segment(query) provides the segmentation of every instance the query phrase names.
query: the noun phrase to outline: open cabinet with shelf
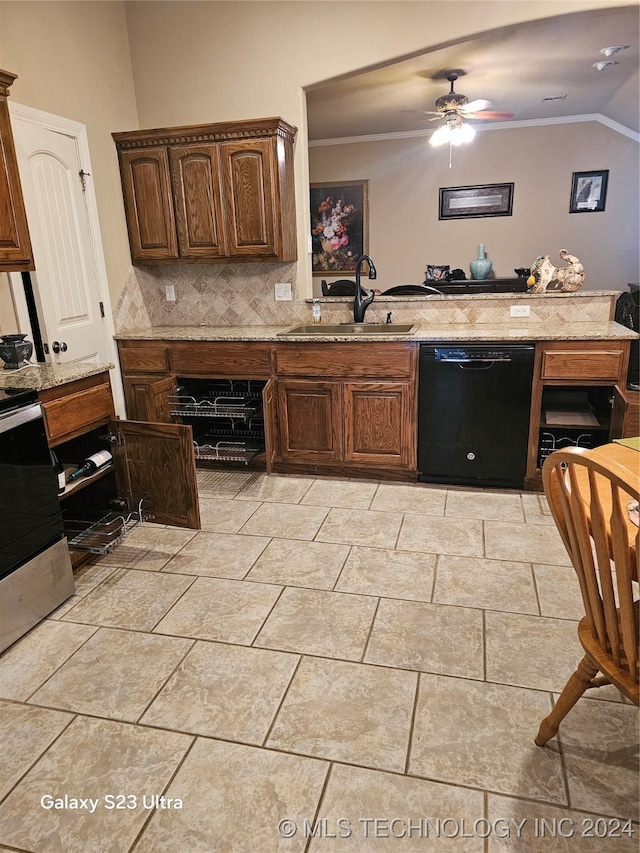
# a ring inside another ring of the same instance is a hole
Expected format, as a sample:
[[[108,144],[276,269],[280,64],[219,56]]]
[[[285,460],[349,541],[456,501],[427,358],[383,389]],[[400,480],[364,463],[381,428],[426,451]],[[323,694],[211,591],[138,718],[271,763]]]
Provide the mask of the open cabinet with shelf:
[[[59,497],[73,564],[77,565],[89,554],[107,553],[142,520],[163,524],[198,529],[200,524],[192,433],[187,425],[149,422],[141,423],[115,419],[112,398],[101,406],[102,416],[97,418],[95,409],[88,407],[84,424],[78,406],[65,406],[65,401],[100,391],[102,400],[105,386],[110,389],[108,374],[103,373],[77,383],[73,382],[46,392],[47,407],[56,412],[55,428],[53,419],[47,420],[49,444],[68,473],[77,469],[85,459],[100,450],[108,450],[113,458],[97,470],[68,484]],[[64,421],[64,411],[70,411],[70,421]]]
[[[265,453],[265,430],[263,410],[263,397],[266,381],[250,379],[178,379],[176,391],[169,396],[169,404],[172,417],[190,425],[193,431],[194,452],[197,461],[208,463],[227,463],[248,465]]]
[[[541,468],[547,456],[554,451],[572,446],[590,449],[606,443],[610,440],[614,387],[552,386],[543,389],[538,446],[538,467]]]

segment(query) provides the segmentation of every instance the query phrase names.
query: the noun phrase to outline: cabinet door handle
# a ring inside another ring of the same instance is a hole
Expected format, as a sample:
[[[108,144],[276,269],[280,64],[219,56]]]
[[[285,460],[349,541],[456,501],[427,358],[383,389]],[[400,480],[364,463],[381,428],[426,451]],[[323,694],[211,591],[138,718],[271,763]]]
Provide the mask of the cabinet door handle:
[[[66,342],[62,342],[54,341],[52,344],[52,349],[55,354],[62,352],[66,352],[68,348]]]

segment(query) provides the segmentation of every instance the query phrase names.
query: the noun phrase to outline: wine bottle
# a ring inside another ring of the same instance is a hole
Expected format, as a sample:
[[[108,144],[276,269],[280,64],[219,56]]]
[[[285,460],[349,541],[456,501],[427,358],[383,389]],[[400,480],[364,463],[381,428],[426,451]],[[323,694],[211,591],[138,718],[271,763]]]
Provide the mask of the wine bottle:
[[[72,482],[83,476],[87,476],[92,473],[108,464],[112,459],[112,454],[108,451],[102,450],[86,458],[80,466],[67,477],[68,482]]]
[[[62,494],[64,492],[66,485],[66,480],[64,467],[57,457],[54,450],[50,450],[51,462],[57,477],[58,494]]]

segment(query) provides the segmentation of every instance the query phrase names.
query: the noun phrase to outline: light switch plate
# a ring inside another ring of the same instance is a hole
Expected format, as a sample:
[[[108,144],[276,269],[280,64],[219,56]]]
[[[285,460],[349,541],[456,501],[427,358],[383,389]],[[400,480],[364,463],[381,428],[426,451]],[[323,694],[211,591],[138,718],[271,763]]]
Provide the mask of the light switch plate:
[[[291,283],[275,283],[275,301],[291,301],[292,297]]]
[[[171,302],[176,302],[175,286],[171,284],[165,285],[165,289],[166,301]]]
[[[511,305],[510,308],[510,317],[530,317],[530,305]]]

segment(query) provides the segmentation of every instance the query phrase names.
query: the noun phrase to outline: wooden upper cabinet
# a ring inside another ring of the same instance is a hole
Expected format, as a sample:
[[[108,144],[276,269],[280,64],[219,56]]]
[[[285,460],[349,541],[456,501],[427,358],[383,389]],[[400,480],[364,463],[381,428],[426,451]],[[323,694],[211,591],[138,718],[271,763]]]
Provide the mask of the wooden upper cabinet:
[[[228,254],[222,207],[222,192],[218,145],[203,145],[198,146],[176,146],[169,149],[172,185],[174,197],[179,253],[182,258],[199,259],[224,258]]]
[[[16,75],[0,70],[0,271],[26,271],[35,269],[16,157],[7,100],[10,87],[16,78]]]
[[[140,265],[145,263],[251,261],[292,261],[297,259],[293,162],[293,147],[296,129],[278,117],[239,122],[189,126],[113,134],[119,154],[126,214],[133,262]]]
[[[155,262],[179,259],[173,208],[171,197],[168,155],[166,148],[149,148],[142,151],[120,151],[121,177],[132,257],[135,262]]]
[[[278,232],[278,223],[276,217],[280,215],[280,207],[277,203],[277,190],[272,177],[272,159],[270,141],[222,144],[221,149],[226,189],[226,210],[231,252],[234,256],[262,256],[266,258],[277,255],[276,236]]]

